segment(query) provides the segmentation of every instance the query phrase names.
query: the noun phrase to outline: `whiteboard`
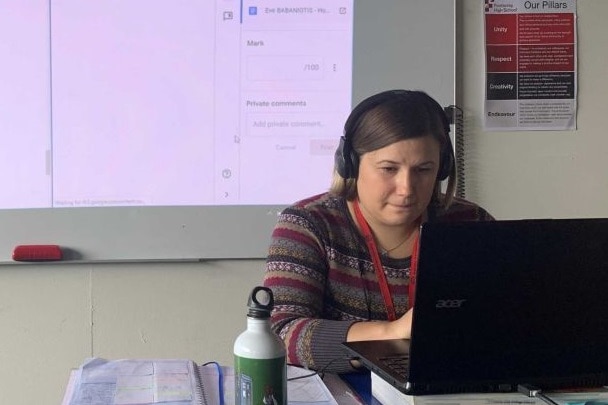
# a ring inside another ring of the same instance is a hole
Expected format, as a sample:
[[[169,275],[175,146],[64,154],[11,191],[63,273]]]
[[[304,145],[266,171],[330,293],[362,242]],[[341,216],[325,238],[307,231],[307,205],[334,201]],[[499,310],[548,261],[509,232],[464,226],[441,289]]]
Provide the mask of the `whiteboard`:
[[[18,244],[57,244],[63,248],[65,260],[61,263],[141,261],[194,261],[220,259],[262,258],[266,255],[272,229],[283,206],[279,205],[245,206],[182,206],[49,208],[0,211],[0,263],[11,263],[12,249]],[[390,88],[420,89],[426,91],[444,105],[455,104],[455,2],[444,0],[384,0],[380,1],[356,0],[354,15],[354,43],[352,105],[372,94]],[[318,190],[323,193],[330,185],[329,174],[325,187]],[[303,194],[293,200],[307,197]],[[295,172],[294,179],[301,175]]]

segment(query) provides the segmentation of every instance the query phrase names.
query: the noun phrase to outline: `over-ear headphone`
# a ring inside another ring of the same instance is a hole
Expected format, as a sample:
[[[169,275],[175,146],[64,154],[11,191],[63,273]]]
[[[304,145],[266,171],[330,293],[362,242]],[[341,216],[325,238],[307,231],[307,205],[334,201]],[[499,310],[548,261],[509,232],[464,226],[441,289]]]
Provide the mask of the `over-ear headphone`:
[[[352,146],[352,139],[363,115],[372,109],[387,102],[402,100],[413,103],[423,103],[427,110],[434,112],[440,117],[444,131],[445,137],[441,143],[440,158],[440,166],[438,172],[437,179],[441,181],[447,179],[451,171],[454,164],[454,154],[450,137],[450,125],[446,112],[438,103],[425,93],[420,91],[402,90],[390,90],[376,94],[364,100],[355,107],[349,116],[344,127],[344,133],[335,152],[335,167],[338,174],[345,179],[356,178],[358,174],[359,162],[359,156]]]

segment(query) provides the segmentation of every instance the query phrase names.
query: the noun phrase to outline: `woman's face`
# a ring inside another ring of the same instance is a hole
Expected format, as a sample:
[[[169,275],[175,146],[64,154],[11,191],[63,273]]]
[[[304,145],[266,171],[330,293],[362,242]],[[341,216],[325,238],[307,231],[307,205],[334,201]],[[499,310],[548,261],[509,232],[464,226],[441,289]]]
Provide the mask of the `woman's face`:
[[[432,197],[440,164],[440,143],[430,135],[399,141],[377,150],[361,155],[357,183],[358,198],[366,219],[370,225],[391,226],[408,226],[414,223],[425,211]]]

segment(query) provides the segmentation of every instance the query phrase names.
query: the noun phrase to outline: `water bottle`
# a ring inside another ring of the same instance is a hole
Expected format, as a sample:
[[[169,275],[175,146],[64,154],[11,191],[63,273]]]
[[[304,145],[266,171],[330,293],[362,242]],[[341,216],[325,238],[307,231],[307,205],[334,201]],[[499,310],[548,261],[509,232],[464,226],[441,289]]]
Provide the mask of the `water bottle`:
[[[252,290],[248,300],[247,329],[238,336],[234,344],[235,390],[235,405],[287,405],[287,389],[286,350],[283,341],[271,330],[270,321],[270,316],[274,303],[273,293],[269,288],[258,286]]]

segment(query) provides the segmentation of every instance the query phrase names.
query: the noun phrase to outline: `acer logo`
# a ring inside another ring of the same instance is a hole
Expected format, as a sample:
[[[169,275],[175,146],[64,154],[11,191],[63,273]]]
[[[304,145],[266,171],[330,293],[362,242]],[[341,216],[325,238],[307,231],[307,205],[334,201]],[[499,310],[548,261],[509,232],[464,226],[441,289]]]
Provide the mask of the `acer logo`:
[[[437,308],[458,308],[462,307],[462,306],[466,300],[467,299],[449,299],[447,300],[437,300],[435,306]]]

